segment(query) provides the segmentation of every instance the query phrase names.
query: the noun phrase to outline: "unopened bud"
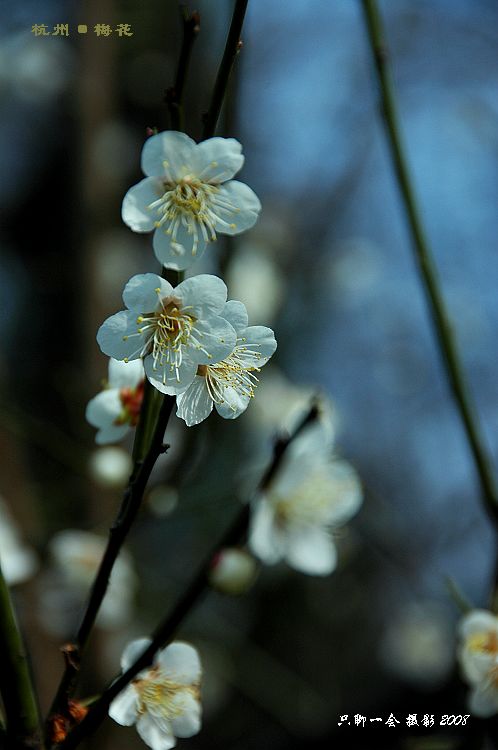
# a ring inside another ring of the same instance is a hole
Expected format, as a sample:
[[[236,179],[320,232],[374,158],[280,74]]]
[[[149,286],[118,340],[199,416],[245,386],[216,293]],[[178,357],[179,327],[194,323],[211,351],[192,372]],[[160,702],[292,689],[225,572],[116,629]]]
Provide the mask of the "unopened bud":
[[[126,482],[131,472],[132,466],[132,462],[128,453],[122,449],[117,447],[106,447],[95,450],[90,457],[89,468],[90,475],[95,482],[101,486],[107,488],[122,487]]]
[[[214,588],[223,593],[233,595],[240,595],[248,591],[256,579],[258,566],[254,558],[245,550],[238,548],[225,548],[218,553],[213,560],[209,574],[209,582]]]

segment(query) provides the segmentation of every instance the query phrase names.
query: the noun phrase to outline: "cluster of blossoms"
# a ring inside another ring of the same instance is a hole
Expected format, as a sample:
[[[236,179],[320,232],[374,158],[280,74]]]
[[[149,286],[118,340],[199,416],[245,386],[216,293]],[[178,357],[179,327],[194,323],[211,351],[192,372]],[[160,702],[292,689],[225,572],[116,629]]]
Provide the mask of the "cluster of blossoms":
[[[486,718],[498,713],[498,617],[488,611],[476,609],[471,611],[463,617],[459,627],[460,643],[458,655],[463,678],[471,687],[469,699],[469,711],[476,716]]]
[[[107,387],[89,402],[86,414],[88,422],[98,428],[97,443],[120,441],[137,422],[141,406],[144,376],[162,393],[177,396],[177,414],[190,427],[208,418],[214,406],[221,417],[235,419],[247,408],[258,381],[257,374],[277,348],[272,330],[263,326],[249,326],[247,311],[242,303],[227,299],[227,289],[223,281],[215,276],[204,274],[189,278],[174,287],[162,277],[149,273],[134,276],[125,286],[123,298],[126,309],[108,318],[98,331],[97,339],[102,351],[111,357]],[[153,245],[156,256],[165,268],[182,271],[190,266],[219,234],[237,234],[253,226],[261,208],[258,198],[247,185],[232,179],[244,163],[240,145],[236,140],[216,137],[197,144],[184,133],[164,131],[149,138],[143,148],[141,162],[145,178],[127,192],[122,205],[122,219],[134,232],[154,231]]]
[[[108,318],[98,331],[97,340],[103,352],[115,359],[127,363],[142,359],[145,374],[154,387],[163,393],[177,396],[178,414],[190,427],[206,419],[214,407],[225,418],[236,418],[247,408],[257,382],[256,372],[266,363],[276,349],[276,343],[272,330],[263,326],[248,326],[247,312],[241,302],[227,301],[227,287],[219,277],[204,274],[187,279],[175,287],[157,274],[135,275],[125,286],[123,300],[127,309]],[[123,399],[122,391],[107,398],[106,404],[114,404],[114,415]],[[107,395],[104,391],[94,399],[91,411],[95,421],[95,406],[102,408],[102,399]],[[115,421],[113,426],[122,428],[122,424]]]
[[[275,352],[276,342],[272,329],[259,325],[250,327],[246,308],[240,301],[228,300],[227,286],[218,276],[203,274],[190,277],[175,285],[155,273],[132,276],[123,291],[125,309],[106,319],[96,337],[102,351],[111,358],[107,387],[87,404],[87,420],[98,429],[97,443],[108,443],[121,439],[137,423],[141,408],[145,377],[160,393],[176,397],[177,414],[189,427],[204,421],[214,409],[225,419],[234,419],[244,412],[254,394],[260,370]],[[240,144],[233,139],[213,138],[198,144],[181,132],[165,132],[150,137],[144,145],[141,162],[145,178],[127,192],[122,205],[122,219],[134,232],[154,231],[153,249],[163,267],[183,273],[219,234],[235,235],[255,225],[261,206],[257,197],[249,187],[232,179],[244,163]],[[250,552],[266,564],[284,559],[293,567],[308,574],[325,575],[335,568],[337,555],[332,533],[358,510],[362,499],[360,484],[350,465],[332,456],[332,425],[324,418],[305,428],[289,448],[271,486],[254,501],[249,539]],[[201,670],[196,650],[184,643],[174,643],[156,654],[152,667],[140,673],[111,704],[108,714],[123,726],[135,725],[141,737],[154,750],[167,750],[175,745],[176,737],[190,737],[200,730],[199,686]],[[247,551],[234,548],[223,550],[213,562],[208,579],[218,590],[233,594],[245,592],[257,574],[257,562]],[[144,638],[129,643],[122,657],[121,668],[126,671],[151,643]]]
[[[214,409],[223,417],[231,420],[244,412],[253,396],[258,380],[257,374],[277,348],[273,331],[263,326],[250,326],[244,304],[227,298],[227,287],[219,277],[203,274],[191,277],[174,286],[156,273],[135,275],[125,286],[123,297],[125,309],[105,320],[96,338],[103,352],[111,358],[106,387],[88,403],[86,419],[98,429],[96,440],[100,445],[120,440],[137,424],[142,404],[145,377],[160,392],[177,398],[177,414],[189,427],[204,421]],[[232,179],[244,163],[240,144],[233,139],[212,138],[198,144],[181,132],[163,132],[149,138],[143,148],[141,162],[145,178],[127,192],[122,205],[122,219],[134,232],[154,231],[153,246],[156,257],[165,268],[183,273],[219,234],[235,235],[255,225],[262,205],[250,187]],[[151,668],[143,672],[114,700],[108,713],[121,725],[135,725],[144,742],[155,750],[167,750],[175,745],[175,737],[188,737],[200,731],[199,683],[201,670],[196,650],[186,644],[174,643],[158,653]],[[130,643],[122,656],[122,667],[125,671],[151,642],[142,639]],[[227,573],[218,564],[216,575],[220,586],[226,586]],[[246,556],[243,578],[253,567],[250,556]],[[229,557],[229,579],[235,562]],[[234,565],[240,579],[239,557]]]

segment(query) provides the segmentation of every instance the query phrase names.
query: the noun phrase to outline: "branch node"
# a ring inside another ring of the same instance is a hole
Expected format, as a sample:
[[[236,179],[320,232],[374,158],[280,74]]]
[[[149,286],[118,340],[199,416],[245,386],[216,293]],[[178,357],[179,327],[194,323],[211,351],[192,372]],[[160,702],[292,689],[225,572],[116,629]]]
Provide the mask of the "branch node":
[[[67,643],[60,646],[60,651],[62,652],[67,666],[71,667],[74,671],[79,671],[80,667],[80,654],[79,649],[77,645],[73,643]]]

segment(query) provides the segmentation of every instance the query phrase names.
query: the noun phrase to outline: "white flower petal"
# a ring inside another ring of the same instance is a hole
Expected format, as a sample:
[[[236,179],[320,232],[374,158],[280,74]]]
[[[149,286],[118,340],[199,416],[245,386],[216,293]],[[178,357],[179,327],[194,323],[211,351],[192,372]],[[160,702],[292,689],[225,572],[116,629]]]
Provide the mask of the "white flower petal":
[[[280,495],[285,496],[292,492],[294,488],[304,482],[307,476],[311,476],[317,467],[322,468],[331,461],[331,436],[327,426],[323,426],[320,422],[314,422],[303,430],[290,444],[284,456],[278,473],[272,484],[272,491]]]
[[[286,536],[286,548],[285,557],[290,566],[300,571],[312,575],[327,575],[335,569],[337,562],[337,556],[335,546],[329,534],[323,528],[303,525],[290,528]]]
[[[242,168],[244,161],[241,144],[233,138],[212,137],[198,144],[195,149],[192,162],[194,174],[205,182],[216,184],[229,180]]]
[[[213,407],[213,402],[207,389],[205,377],[196,376],[187,390],[177,396],[177,416],[184,420],[188,426],[193,426],[200,423],[210,415]]]
[[[238,336],[240,331],[244,331],[248,325],[248,314],[245,306],[242,302],[234,300],[228,300],[220,314],[223,317],[233,326]]]
[[[119,395],[119,390],[115,388],[102,391],[89,401],[86,408],[85,416],[88,422],[95,427],[101,428],[111,427],[120,414],[122,409],[122,404]]]
[[[261,210],[261,203],[252,189],[242,182],[232,180],[219,187],[217,195],[212,199],[212,209],[217,218],[215,226],[216,231],[223,234],[236,235],[254,226]]]
[[[357,513],[362,504],[363,498],[361,485],[357,473],[347,461],[336,459],[325,465],[324,480],[330,485],[330,494],[329,511],[327,519],[328,523],[335,525],[341,525],[347,522],[351,517]]]
[[[199,343],[199,347],[205,350],[191,348],[192,352],[192,357],[200,364],[212,364],[221,361],[233,351],[236,341],[236,334],[232,326],[223,318],[217,316],[213,316],[202,320],[198,320],[195,324],[194,331]]]
[[[110,358],[108,370],[108,382],[110,389],[135,388],[144,377],[143,362],[139,359],[128,362],[121,361]]]
[[[497,713],[498,711],[498,690],[492,685],[484,683],[479,685],[471,691],[469,702],[469,711],[475,716],[483,718],[487,718]]]
[[[267,502],[265,496],[255,502],[251,509],[251,517],[249,535],[249,546],[253,553],[262,560],[265,564],[274,564],[283,558],[284,550],[283,537],[278,528],[275,522],[275,515],[272,506]]]
[[[202,671],[199,656],[197,651],[194,647],[187,643],[179,641],[175,641],[159,652],[154,663],[160,667],[161,671],[167,678],[180,685],[192,685],[198,683],[201,677]]]
[[[126,359],[133,360],[139,357],[146,338],[141,335],[136,335],[138,327],[136,312],[127,310],[121,311],[111,316],[102,324],[97,333],[97,341],[103,353],[115,359],[121,360]]]
[[[136,727],[140,736],[147,745],[154,750],[169,750],[176,745],[175,737],[170,733],[165,730],[164,726],[160,726],[150,714],[146,713],[138,720]]]
[[[134,724],[138,715],[138,693],[132,685],[128,685],[111,703],[108,710],[108,714],[114,721],[123,726],[130,726]]]
[[[127,670],[147,648],[151,642],[151,638],[139,638],[141,639],[136,639],[127,644],[122,654],[120,663],[123,671]]]
[[[102,426],[94,438],[97,445],[106,445],[119,442],[127,435],[131,428],[128,424],[118,425],[114,425]]]
[[[198,227],[197,246],[194,253],[194,234],[188,232],[185,226],[182,223],[178,228],[174,243],[171,235],[166,232],[163,228],[156,229],[153,238],[153,249],[157,259],[164,267],[176,270],[184,270],[188,268],[203,255],[207,243]]]
[[[234,388],[230,386],[223,391],[223,402],[214,404],[219,415],[226,419],[234,419],[239,417],[247,408],[251,400],[250,396],[241,393]]]
[[[121,214],[123,222],[135,232],[147,232],[152,231],[158,218],[157,211],[148,207],[160,198],[165,192],[162,182],[155,178],[147,177],[129,189],[125,195],[123,200]]]
[[[199,318],[204,318],[211,315],[222,315],[222,311],[225,305],[227,296],[227,288],[225,283],[219,277],[208,274],[200,274],[185,280],[178,285],[175,289],[175,296],[182,301],[183,308],[190,308],[192,314]]]
[[[144,360],[144,367],[147,377],[153,386],[162,393],[169,395],[176,395],[186,390],[195,378],[197,371],[197,362],[192,359],[187,351],[184,355],[182,363],[177,370],[172,370],[169,364],[165,362],[163,367],[155,366],[153,357],[149,355]]]
[[[495,654],[491,653],[473,650],[465,646],[460,649],[458,654],[463,678],[469,683],[475,685],[482,682],[493,668],[497,665],[497,659]]]
[[[141,160],[142,171],[148,176],[163,177],[169,181],[175,181],[190,173],[193,156],[196,146],[195,141],[185,134],[177,131],[164,131],[147,138],[142,151]]]
[[[277,348],[277,344],[273,330],[264,326],[251,326],[238,333],[238,339],[244,339],[242,343],[238,341],[237,350],[240,362],[248,367],[261,367],[266,364]],[[259,355],[256,362],[254,356],[250,354],[244,357],[244,348],[249,352],[254,351]]]
[[[185,738],[192,737],[200,731],[201,727],[201,707],[199,702],[188,690],[180,691],[172,698],[171,705],[181,712],[171,720],[172,729],[175,736],[181,738]]]
[[[465,615],[461,620],[459,626],[459,634],[462,638],[466,638],[473,634],[480,633],[484,633],[492,631],[498,634],[498,618],[489,611],[481,609],[474,609]]]
[[[135,313],[147,313],[154,312],[159,306],[160,299],[170,296],[173,290],[173,286],[159,275],[152,273],[134,275],[127,283],[123,292],[123,301],[127,308]],[[159,288],[160,292],[156,292]]]

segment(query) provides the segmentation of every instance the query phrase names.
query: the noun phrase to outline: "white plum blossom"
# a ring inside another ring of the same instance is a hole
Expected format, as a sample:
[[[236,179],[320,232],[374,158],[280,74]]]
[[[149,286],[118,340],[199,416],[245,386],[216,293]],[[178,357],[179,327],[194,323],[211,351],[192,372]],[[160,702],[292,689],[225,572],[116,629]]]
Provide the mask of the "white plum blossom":
[[[143,741],[153,750],[168,750],[176,745],[176,738],[191,737],[199,732],[201,725],[200,685],[201,673],[201,666],[197,650],[190,645],[182,642],[174,642],[157,652],[151,667],[139,673],[135,679],[114,699],[109,708],[109,716],[122,726],[131,726],[136,723],[136,728]],[[151,640],[144,638],[129,642],[121,657],[121,668],[125,672],[146,649],[150,644]]]
[[[242,147],[235,139],[214,137],[198,144],[183,132],[167,131],[149,137],[142,150],[141,165],[146,177],[127,192],[123,201],[122,220],[135,232],[148,232],[154,230],[153,245],[156,256],[165,267],[180,270],[188,268],[203,252],[208,242],[216,240],[217,233],[232,235],[238,234],[254,226],[261,208],[260,200],[248,186],[231,178],[243,167]]]
[[[257,374],[261,367],[267,363],[277,347],[273,331],[265,326],[248,326],[247,310],[241,302],[229,301],[225,305],[221,314],[233,327],[236,333],[236,343],[229,355],[220,361],[209,364],[200,365],[192,383],[184,392],[177,396],[177,415],[183,419],[188,426],[198,424],[209,416],[214,406],[219,414],[226,419],[234,419],[244,412],[254,394],[258,381]]]
[[[331,433],[328,425],[316,422],[304,429],[288,447],[278,471],[269,488],[258,496],[253,503],[249,539],[249,545],[253,553],[265,563],[272,564],[283,559],[296,570],[313,575],[327,575],[336,568],[337,554],[331,532],[349,520],[358,510],[362,501],[361,486],[355,471],[346,461],[331,456]]]
[[[86,418],[88,422],[98,429],[95,439],[97,444],[104,444],[116,442],[124,438],[131,428],[135,427],[138,421],[143,397],[143,388],[144,376],[143,365],[140,359],[129,362],[119,361],[111,358],[109,362],[108,375],[108,380],[104,389],[89,401],[86,410]]]
[[[129,361],[142,357],[146,376],[159,391],[173,396],[186,389],[194,379],[199,365],[214,363],[221,360],[233,351],[236,341],[235,329],[222,315],[227,295],[227,288],[223,281],[216,276],[204,274],[187,279],[174,288],[170,283],[156,274],[149,273],[133,276],[126,285],[123,294],[123,301],[128,309],[117,313],[106,320],[97,332],[97,340],[103,352],[115,359]]]
[[[470,712],[476,716],[486,718],[498,713],[498,617],[486,610],[475,609],[466,614],[462,619],[459,627],[460,643],[458,655],[463,678],[472,687],[468,703]]]

